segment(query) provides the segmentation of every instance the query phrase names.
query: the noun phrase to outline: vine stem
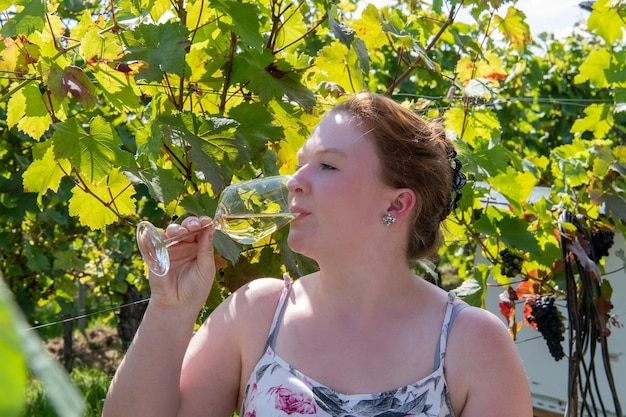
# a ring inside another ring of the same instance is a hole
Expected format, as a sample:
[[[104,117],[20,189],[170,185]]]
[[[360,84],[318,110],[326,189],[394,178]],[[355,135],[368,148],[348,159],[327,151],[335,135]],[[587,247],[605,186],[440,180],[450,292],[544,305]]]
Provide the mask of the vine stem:
[[[223,114],[225,110],[227,99],[228,90],[233,67],[233,61],[237,46],[237,35],[233,30],[231,33],[231,40],[230,45],[229,56],[224,77],[224,83],[221,95],[219,109],[220,114]]]
[[[78,171],[76,167],[72,167],[72,172],[76,175],[77,179],[76,179],[68,172],[57,162],[57,165],[62,172],[68,178],[77,186],[84,192],[90,195],[96,199],[100,203],[115,214],[124,224],[128,224],[127,219],[122,216],[119,212],[115,210],[114,205],[114,200],[110,202],[106,202],[92,191],[88,184],[87,184]]]
[[[445,32],[450,25],[454,22],[456,11],[456,5],[453,5],[449,13],[448,17],[438,32],[433,38],[425,49],[426,52],[430,51]],[[410,75],[419,65],[424,59],[420,56],[417,60],[406,69],[400,76],[396,78],[388,88],[385,93],[385,95],[391,95],[397,86],[403,81],[410,76]]]

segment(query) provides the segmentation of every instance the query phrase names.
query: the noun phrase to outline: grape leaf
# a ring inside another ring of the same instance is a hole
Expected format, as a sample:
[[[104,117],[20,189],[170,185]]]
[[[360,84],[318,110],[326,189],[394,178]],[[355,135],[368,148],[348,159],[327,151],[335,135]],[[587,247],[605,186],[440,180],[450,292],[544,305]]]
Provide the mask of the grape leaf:
[[[271,113],[267,110],[267,107],[256,103],[243,102],[237,106],[230,109],[229,116],[238,122],[239,124],[235,134],[248,144],[251,153],[254,154],[263,150],[267,142],[282,137],[282,131],[281,127],[274,124],[274,118]]]
[[[620,15],[618,8],[614,6],[614,1],[610,0],[597,0],[594,3],[592,12],[588,19],[587,23],[589,31],[594,31],[605,40],[608,45],[623,38],[623,31],[626,26],[623,19]]]
[[[30,66],[35,63],[38,62],[41,56],[41,50],[40,46],[32,42],[30,42],[25,38],[11,39],[13,38],[8,38],[0,42],[0,46],[1,50],[0,55],[0,69],[4,70],[8,73],[15,72],[19,74],[23,73],[25,74],[30,72]]]
[[[503,18],[496,14],[494,16],[494,22],[498,27],[498,29],[518,52],[522,53],[531,42],[532,41],[532,37],[529,26],[525,21],[526,16],[524,12],[512,6],[508,6],[506,17]]]
[[[462,282],[461,285],[455,288],[454,292],[466,302],[473,306],[481,306],[485,291],[484,282],[483,285],[474,277],[474,278],[467,279]]]
[[[317,72],[316,77],[316,82],[320,83],[331,78],[337,84],[347,91],[358,92],[365,89],[360,63],[357,53],[353,49],[349,49],[339,41],[335,41],[319,51],[315,63]]]
[[[288,247],[287,239],[277,240],[277,245],[280,252],[280,258],[281,262],[294,277],[300,277],[319,269],[317,263],[313,260],[307,257],[294,252]]]
[[[503,59],[493,52],[488,51],[483,54],[483,58],[479,59],[468,56],[464,56],[458,60],[455,71],[458,75],[459,80],[464,86],[468,86],[471,81],[475,79],[479,80],[484,79],[493,82],[505,80],[507,73]]]
[[[496,223],[500,233],[500,238],[503,243],[508,246],[514,248],[527,252],[532,255],[539,254],[540,249],[534,234],[528,230],[529,224],[523,219],[506,215]]]
[[[48,190],[57,191],[60,185],[61,181],[65,174],[71,172],[71,163],[66,159],[55,160],[52,147],[49,147],[41,159],[35,159],[32,163],[26,170],[23,175],[23,184],[25,192],[34,192],[38,193],[37,201],[40,207],[42,207],[42,197]]]
[[[592,153],[596,156],[593,161],[593,169],[592,171],[595,176],[602,177],[606,176],[609,172],[614,161],[613,153],[611,148],[607,146],[595,146]]]
[[[203,180],[211,183],[213,190],[222,190],[229,181],[231,176],[228,169],[232,169],[238,164],[242,162],[242,157],[247,151],[245,144],[234,136],[234,128],[237,124],[233,119],[215,118],[202,120],[191,114],[185,113],[181,115],[163,117],[159,119],[160,123],[159,127],[162,133],[164,142],[180,148],[192,148],[187,154],[189,158],[195,165],[198,171],[203,174]]]
[[[21,34],[29,35],[36,32],[41,31],[44,27],[46,22],[45,18],[47,9],[45,0],[31,0],[22,2],[23,8],[15,14],[12,18],[5,21],[0,31],[0,35],[4,38],[9,38]]]
[[[93,67],[93,75],[100,86],[100,90],[106,98],[107,104],[111,105],[120,110],[125,111],[137,111],[140,107],[140,103],[139,99],[141,93],[135,82],[134,78],[126,76],[125,74],[114,69],[103,63],[100,63]]]
[[[518,214],[522,214],[523,210],[522,206],[526,201],[535,187],[537,180],[533,174],[529,172],[516,172],[514,168],[509,166],[506,171],[494,177],[488,178],[488,182],[499,192],[503,195]]]
[[[136,77],[151,82],[161,82],[164,73],[170,73],[182,76],[183,72],[186,52],[190,44],[189,39],[189,30],[179,22],[169,22],[157,25],[142,24],[132,31],[137,43],[128,47],[129,52],[126,56],[126,60],[136,60],[145,61],[148,65],[140,70]]]
[[[363,40],[369,51],[373,53],[385,46],[388,42],[388,38],[383,31],[378,10],[373,4],[368,4],[362,13],[360,18],[354,21],[351,26],[355,31],[359,39]]]
[[[267,12],[262,14],[259,9],[260,5],[257,3],[250,3],[233,0],[211,0],[211,6],[227,14],[232,20],[234,26],[234,30],[246,44],[253,47],[258,51],[262,50],[264,45],[263,38],[260,32],[260,16],[267,16]]]
[[[125,216],[132,216],[136,215],[136,203],[133,196],[135,192],[134,188],[128,179],[117,169],[112,169],[109,175],[97,183],[92,184],[90,189],[93,195],[84,191],[77,186],[72,189],[72,196],[69,202],[69,214],[78,217],[81,224],[88,227],[93,230],[104,230],[106,226],[120,219],[118,215]],[[108,208],[113,207],[115,212]]]
[[[624,177],[626,177],[626,146],[618,146],[613,149],[614,160],[612,161],[611,168],[612,170],[617,172]]]
[[[48,257],[44,254],[43,250],[30,242],[24,242],[23,249],[25,254],[27,258],[27,265],[30,270],[43,273],[49,272],[50,268],[50,263]]]
[[[329,21],[329,25],[332,31],[336,38],[348,48],[350,48],[355,38],[355,31],[347,26],[342,22],[337,20],[331,12],[328,16]]]
[[[247,85],[252,91],[257,92],[262,101],[266,102],[274,99],[280,99],[285,96],[296,102],[304,108],[310,109],[315,103],[315,95],[300,82],[300,77],[286,61],[281,59],[276,60],[270,49],[266,49],[261,53],[252,49],[236,55],[234,59],[232,78],[233,82]]]
[[[116,37],[113,33],[107,32],[103,33],[99,27],[91,23],[91,24],[83,36],[77,36],[81,41],[79,51],[83,55],[85,60],[89,63],[100,61],[115,61],[124,56],[124,52],[119,42],[116,42]]]
[[[598,191],[591,189],[590,191],[590,197],[599,205],[603,206],[607,216],[626,221],[626,193],[624,189],[616,186],[609,189],[602,189]]]
[[[608,104],[591,104],[584,111],[586,116],[582,119],[576,120],[569,131],[575,133],[582,133],[586,131],[592,132],[595,138],[604,138],[607,133],[613,128],[614,120]]]
[[[63,69],[55,65],[51,68],[48,80],[48,86],[52,94],[62,101],[69,93],[76,98],[87,109],[92,108],[96,103],[96,88],[80,67],[71,65]]]
[[[62,270],[84,270],[87,262],[85,259],[81,259],[80,253],[75,250],[66,250],[62,251],[55,251],[55,257],[53,263],[53,269]]]
[[[12,94],[8,104],[7,123],[10,127],[17,125],[18,129],[22,131],[38,141],[48,129],[52,123],[52,120],[45,105],[37,84],[31,82],[21,89]]]
[[[216,233],[214,237],[214,244],[217,252],[233,264],[235,264],[239,258],[241,253],[242,247],[226,235],[222,233]]]
[[[179,179],[174,177],[170,170],[166,169],[158,165],[144,155],[139,155],[138,162],[142,165],[141,169],[135,166],[127,167],[123,172],[131,182],[137,184],[141,183],[147,186],[150,194],[155,200],[163,202],[167,205],[176,200],[184,192],[185,188]]]
[[[96,183],[106,176],[115,167],[129,165],[129,154],[119,148],[120,140],[112,126],[102,116],[97,116],[89,123],[89,132],[84,130],[78,119],[74,118],[55,125],[55,132],[51,140],[54,145],[54,153],[57,158],[67,158],[73,166],[78,168],[82,175],[86,175],[86,180],[90,183]]]
[[[476,148],[482,147],[487,142],[498,137],[501,131],[501,127],[498,119],[492,110],[484,108],[480,109],[473,109],[466,114],[463,107],[458,106],[452,108],[445,113],[445,126],[459,137],[466,141],[471,147]]]
[[[457,146],[463,156],[463,171],[476,172],[475,180],[481,180],[488,176],[494,176],[505,171],[508,165],[509,158],[506,149],[502,146],[495,146],[491,147],[485,142],[477,143],[478,147],[472,150],[467,147],[464,142],[458,141]]]
[[[588,55],[586,60],[580,66],[578,74],[574,78],[574,82],[579,84],[588,81],[596,88],[606,88],[608,85],[608,81],[606,76],[606,72],[611,63],[611,54],[605,49],[599,49],[592,52]]]

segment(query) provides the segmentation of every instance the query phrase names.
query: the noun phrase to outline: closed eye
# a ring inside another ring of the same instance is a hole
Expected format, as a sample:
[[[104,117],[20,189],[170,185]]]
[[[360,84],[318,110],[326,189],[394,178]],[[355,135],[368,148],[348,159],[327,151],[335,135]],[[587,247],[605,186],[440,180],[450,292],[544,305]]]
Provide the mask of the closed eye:
[[[321,163],[320,166],[321,169],[324,170],[335,170],[337,169],[333,166],[325,163]]]

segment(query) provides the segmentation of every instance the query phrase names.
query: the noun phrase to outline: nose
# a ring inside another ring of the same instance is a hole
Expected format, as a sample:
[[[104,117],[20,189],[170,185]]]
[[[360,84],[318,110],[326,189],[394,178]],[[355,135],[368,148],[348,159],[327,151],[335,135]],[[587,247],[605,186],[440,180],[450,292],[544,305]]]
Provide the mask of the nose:
[[[309,187],[304,179],[302,175],[302,171],[301,169],[292,174],[287,183],[288,191],[293,194],[296,193],[304,193],[308,192]]]

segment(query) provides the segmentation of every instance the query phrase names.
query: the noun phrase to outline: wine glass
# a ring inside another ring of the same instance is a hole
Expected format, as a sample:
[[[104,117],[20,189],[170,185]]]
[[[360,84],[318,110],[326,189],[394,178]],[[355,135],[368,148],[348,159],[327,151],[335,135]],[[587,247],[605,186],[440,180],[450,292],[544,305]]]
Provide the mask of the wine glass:
[[[221,231],[236,241],[243,244],[252,244],[259,241],[287,224],[296,217],[298,213],[289,213],[287,182],[290,176],[273,176],[259,178],[232,184],[225,188],[219,198],[216,211],[212,222],[197,230],[168,238],[164,238],[154,225],[146,221],[140,222],[137,226],[136,237],[140,252],[149,269],[157,276],[164,276],[169,270],[170,264],[168,248],[191,235],[199,232],[207,227],[212,226]]]

